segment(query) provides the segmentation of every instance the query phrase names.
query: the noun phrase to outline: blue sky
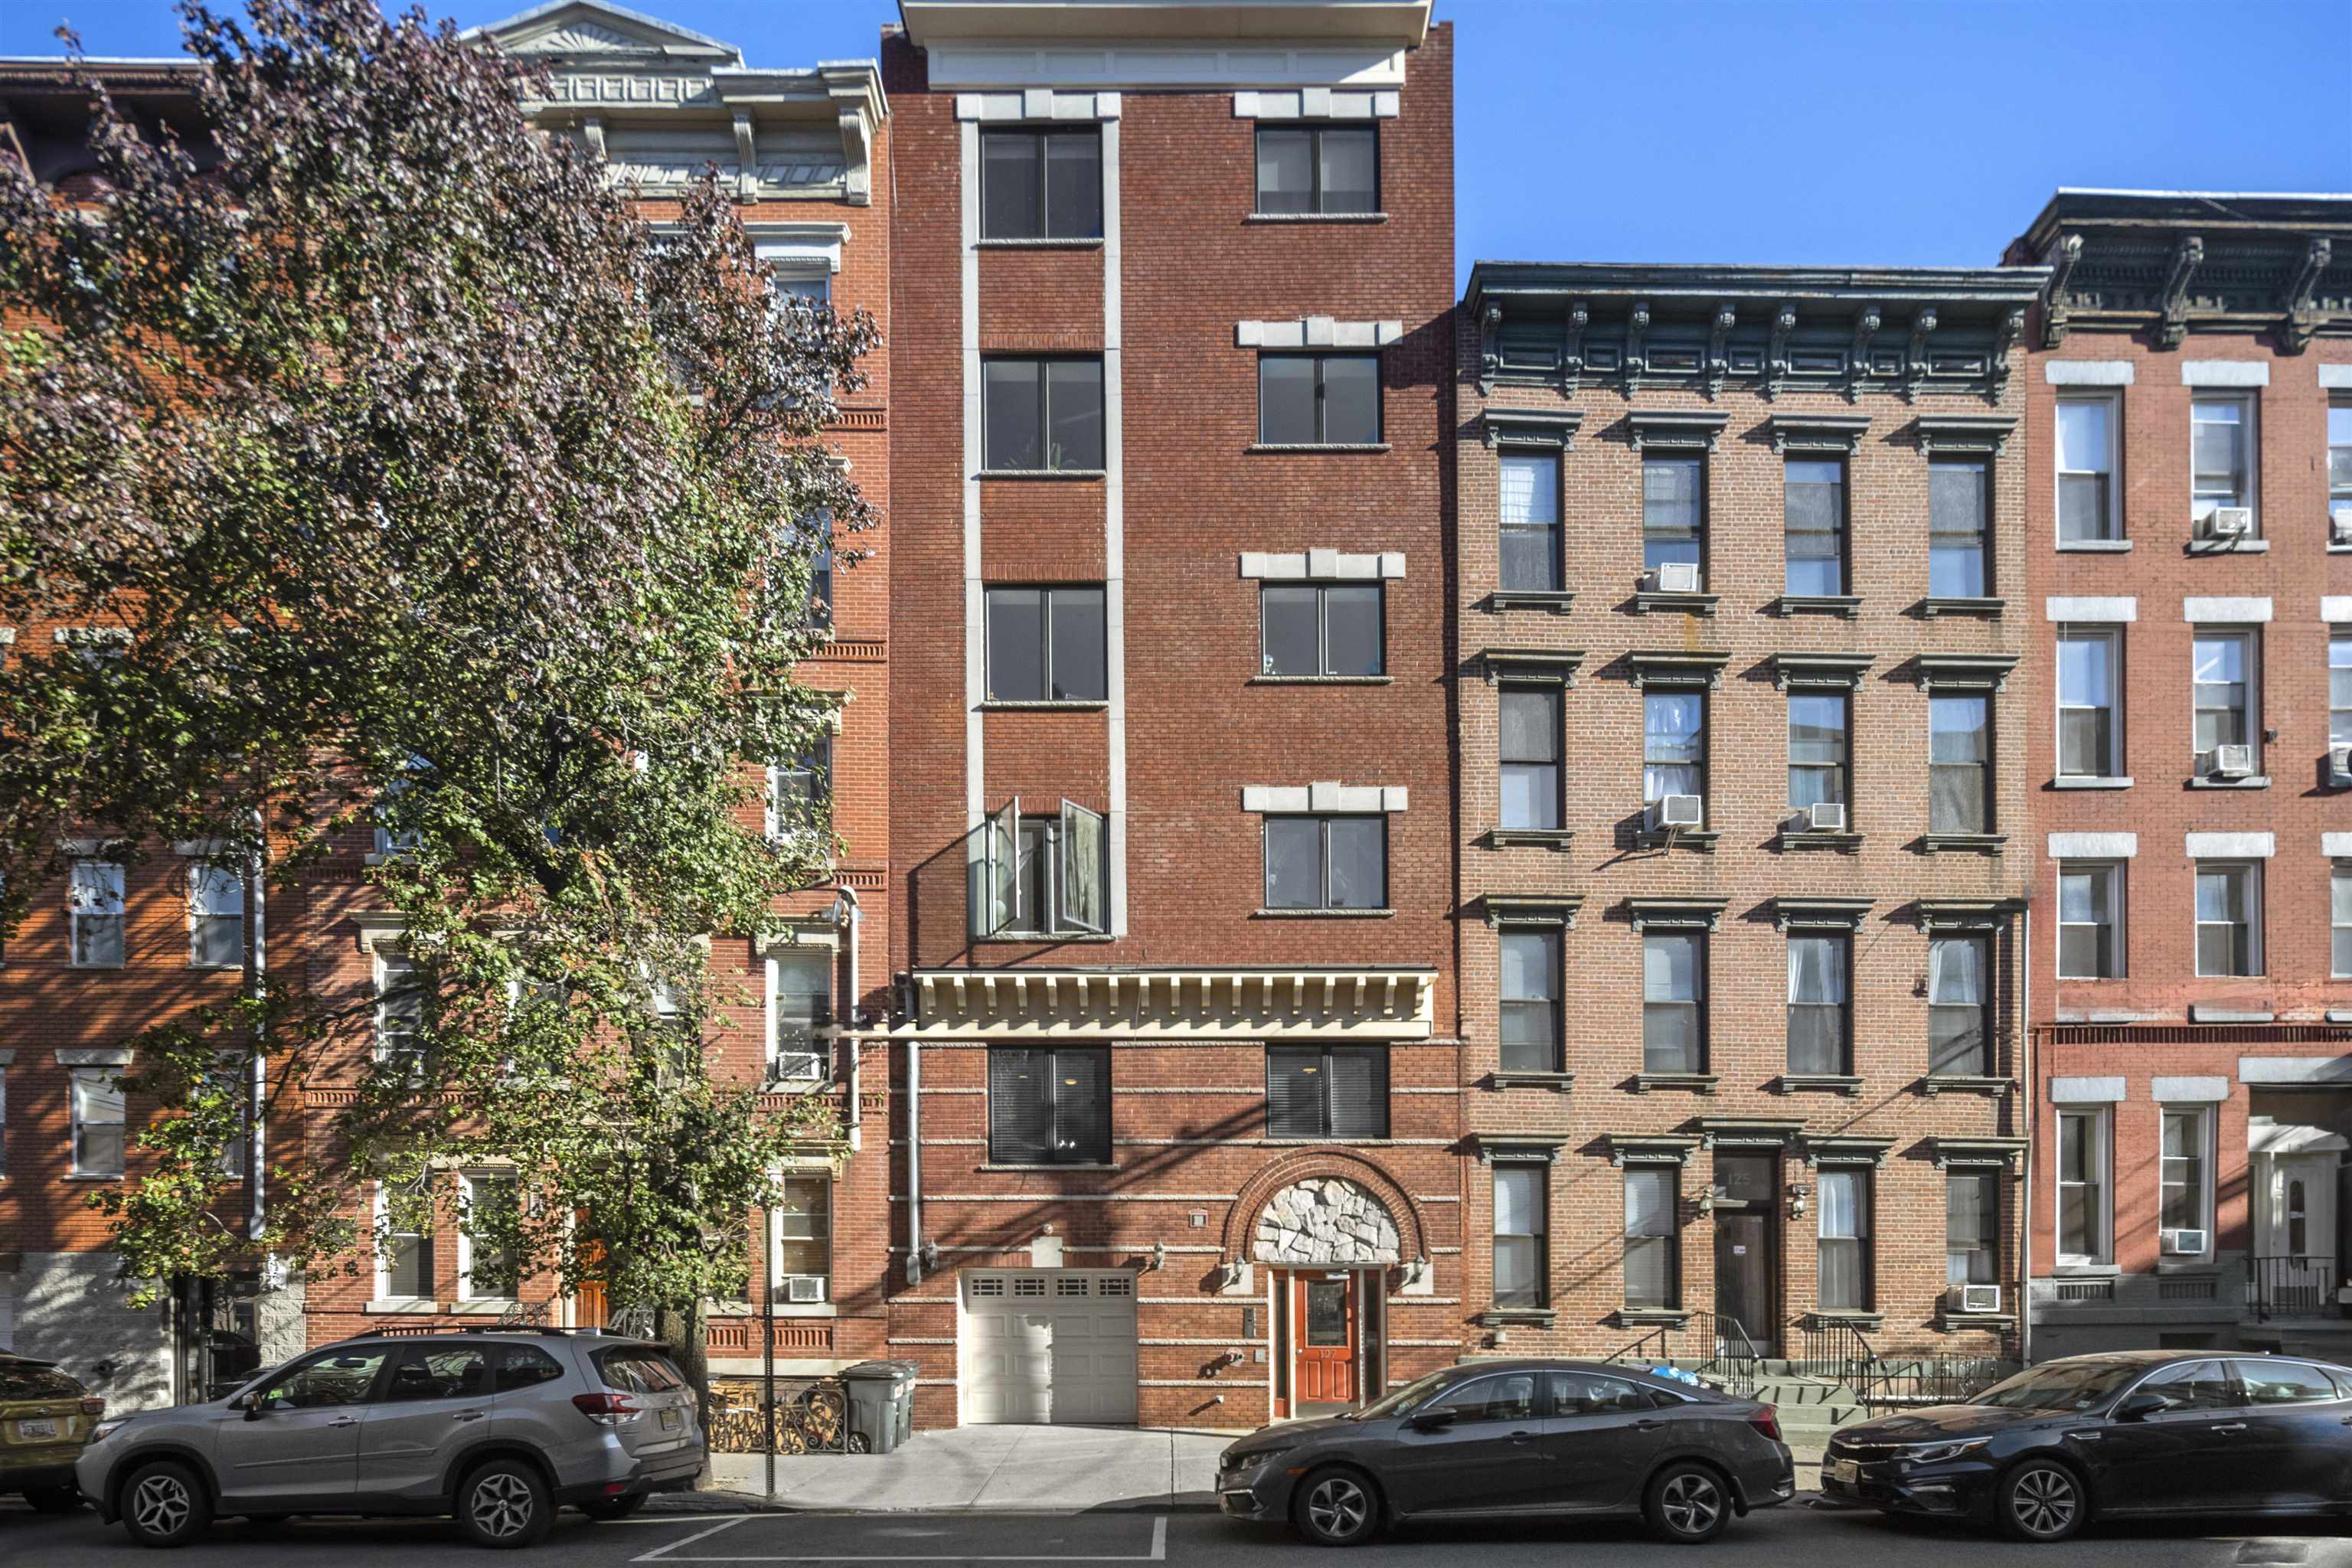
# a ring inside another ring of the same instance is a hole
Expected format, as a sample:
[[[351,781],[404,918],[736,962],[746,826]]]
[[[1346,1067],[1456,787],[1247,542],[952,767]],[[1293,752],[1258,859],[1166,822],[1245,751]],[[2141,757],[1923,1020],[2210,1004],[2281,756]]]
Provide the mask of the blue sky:
[[[1458,267],[1488,258],[1888,265],[1990,264],[2059,184],[2221,190],[2352,191],[2352,125],[2343,118],[2352,71],[2351,0],[1438,0],[1438,15],[1456,22]],[[635,6],[741,45],[753,66],[872,55],[877,26],[897,16],[890,0],[638,0]],[[69,18],[92,54],[153,55],[177,51],[177,21],[161,0],[6,0],[0,7],[0,54],[53,53],[49,27]],[[522,5],[440,0],[464,26],[498,19]]]

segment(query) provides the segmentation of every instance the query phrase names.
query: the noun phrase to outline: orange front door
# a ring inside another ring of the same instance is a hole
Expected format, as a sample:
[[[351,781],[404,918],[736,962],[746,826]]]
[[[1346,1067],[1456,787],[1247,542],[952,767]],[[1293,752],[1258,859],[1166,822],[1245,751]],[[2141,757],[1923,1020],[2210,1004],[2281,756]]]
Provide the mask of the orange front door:
[[[1358,1320],[1354,1298],[1355,1277],[1351,1274],[1297,1273],[1291,1278],[1296,1376],[1295,1405],[1355,1404],[1357,1396]]]

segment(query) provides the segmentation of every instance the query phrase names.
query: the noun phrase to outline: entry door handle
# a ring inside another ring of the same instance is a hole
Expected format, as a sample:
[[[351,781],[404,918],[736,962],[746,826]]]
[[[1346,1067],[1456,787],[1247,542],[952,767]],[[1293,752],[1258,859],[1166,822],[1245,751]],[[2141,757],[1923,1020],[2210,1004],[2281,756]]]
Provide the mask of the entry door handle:
[[[464,1410],[453,1414],[452,1419],[458,1422],[468,1422],[481,1419],[485,1413],[478,1410]]]
[[[345,1415],[325,1424],[330,1429],[353,1426],[359,1425],[359,1417]]]
[[[1510,1434],[1508,1440],[1516,1445],[1532,1441],[1537,1434],[1524,1431],[1517,1431]]]
[[[2216,1433],[2228,1432],[2240,1432],[2247,1429],[2247,1424],[2243,1422],[2221,1424],[2210,1426],[2209,1430]]]
[[[1646,1432],[1657,1429],[1664,1424],[1657,1419],[1643,1419],[1633,1423],[1632,1430]]]

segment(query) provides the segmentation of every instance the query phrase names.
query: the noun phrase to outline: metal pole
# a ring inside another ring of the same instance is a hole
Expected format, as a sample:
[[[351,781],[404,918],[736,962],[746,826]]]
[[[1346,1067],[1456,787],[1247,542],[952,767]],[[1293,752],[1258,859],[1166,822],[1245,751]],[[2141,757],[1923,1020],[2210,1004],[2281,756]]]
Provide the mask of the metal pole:
[[[2025,952],[2022,972],[2021,1068],[2026,1108],[2025,1145],[2021,1154],[2023,1170],[2023,1225],[2021,1229],[2019,1314],[2021,1363],[2031,1366],[2033,1310],[2032,1295],[2032,1229],[2036,1218],[2034,1205],[2034,1148],[2040,1133],[2038,1066],[2033,1058],[2033,1030],[2032,1003],[2032,969],[2033,959],[2032,931],[2032,900],[2030,895],[2021,912]]]
[[[762,1394],[765,1486],[766,1495],[772,1500],[776,1491],[775,1365],[772,1309],[774,1280],[773,1234],[773,1211],[762,1210],[763,1291],[761,1305],[762,1349]]]

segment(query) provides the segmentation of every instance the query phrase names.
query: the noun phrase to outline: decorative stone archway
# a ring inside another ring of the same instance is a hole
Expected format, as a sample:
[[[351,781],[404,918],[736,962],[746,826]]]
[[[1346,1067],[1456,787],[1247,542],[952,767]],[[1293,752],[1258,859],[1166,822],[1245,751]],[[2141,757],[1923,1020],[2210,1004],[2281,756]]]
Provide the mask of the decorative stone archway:
[[[1399,1226],[1381,1200],[1361,1184],[1338,1176],[1307,1177],[1277,1191],[1259,1212],[1250,1239],[1250,1256],[1257,1262],[1285,1268],[1333,1268],[1395,1264],[1402,1261]]]
[[[1330,1205],[1317,1202],[1316,1209],[1331,1208],[1373,1225],[1372,1250],[1384,1242],[1391,1250],[1378,1258],[1368,1252],[1360,1261],[1366,1268],[1383,1261],[1409,1267],[1430,1255],[1431,1242],[1423,1215],[1393,1174],[1378,1161],[1355,1149],[1317,1148],[1287,1152],[1244,1180],[1225,1214],[1219,1240],[1227,1275],[1226,1290],[1241,1288],[1244,1273],[1253,1263],[1276,1267],[1316,1268],[1317,1261],[1293,1260],[1279,1252],[1279,1235],[1262,1237],[1270,1219],[1277,1232],[1282,1225],[1276,1205],[1288,1194],[1301,1190],[1319,1199],[1326,1183],[1337,1183],[1340,1190]],[[1291,1229],[1311,1229],[1293,1223]]]

